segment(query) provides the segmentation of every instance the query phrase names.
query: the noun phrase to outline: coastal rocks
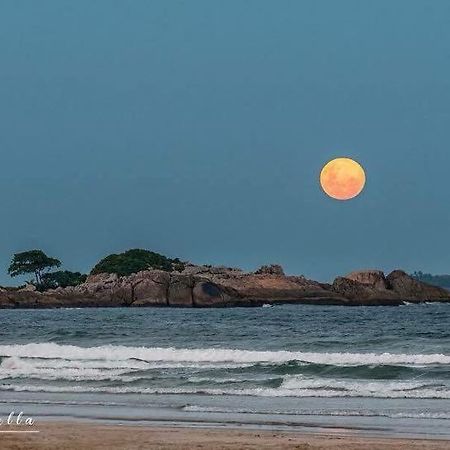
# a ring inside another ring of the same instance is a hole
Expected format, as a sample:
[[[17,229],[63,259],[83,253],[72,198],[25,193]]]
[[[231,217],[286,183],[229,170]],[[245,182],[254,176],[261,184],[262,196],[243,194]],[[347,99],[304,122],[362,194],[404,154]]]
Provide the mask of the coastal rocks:
[[[184,275],[200,276],[212,278],[215,277],[226,278],[238,276],[244,274],[243,270],[236,268],[221,266],[199,265],[190,264],[186,264],[185,269],[181,273]]]
[[[401,270],[396,270],[387,275],[387,280],[392,290],[402,298],[408,301],[441,301],[450,302],[450,292],[443,288],[427,284],[416,280]]]
[[[133,277],[131,281],[131,294],[133,306],[167,306],[168,302],[168,294],[170,279],[170,273],[158,270],[146,271],[140,272]]]
[[[337,277],[332,284],[319,283],[301,276],[285,276],[280,265],[264,266],[253,273],[244,272],[235,268],[187,265],[183,272],[168,272],[160,270],[147,270],[121,277],[114,274],[101,274],[89,276],[86,282],[75,287],[59,288],[42,292],[14,288],[0,289],[0,308],[108,307],[130,306],[134,307],[155,306],[190,307],[259,306],[265,304],[298,303],[344,305],[352,306],[361,305],[399,305],[406,302],[450,301],[450,292],[438,287],[419,282],[400,270],[394,271],[386,277],[381,271],[371,270],[353,272],[344,277]]]
[[[402,304],[402,300],[397,294],[386,289],[377,289],[375,286],[368,283],[364,283],[345,277],[337,277],[334,281],[331,287],[332,290],[349,300],[348,305],[398,305]]]
[[[132,291],[130,281],[127,277],[119,277],[115,274],[100,274],[89,277],[87,282],[78,286],[73,289],[68,288],[45,292],[48,295],[55,295],[62,299],[67,296],[74,298],[84,298],[86,302],[100,306],[126,306],[132,303]]]
[[[36,291],[12,290],[6,290],[1,292],[0,293],[0,308],[50,308],[57,307],[59,302],[52,297],[48,297],[41,293]]]
[[[345,278],[358,282],[362,284],[371,286],[377,289],[383,290],[388,289],[388,283],[383,272],[379,270],[363,270],[359,271],[355,271],[350,273],[345,276]]]
[[[276,264],[273,264],[269,265],[264,265],[254,272],[256,274],[263,274],[272,275],[285,276],[284,271],[281,265]]]
[[[80,285],[74,288],[71,294],[85,299],[90,302],[96,302],[104,306],[167,306],[167,293],[169,285],[170,275],[168,272],[157,270],[145,270],[127,277],[119,277],[113,274],[99,274],[89,277],[86,283]],[[63,294],[71,288],[67,288],[58,294]],[[51,295],[51,290],[47,292]]]
[[[219,306],[224,306],[228,304],[232,304],[240,297],[235,291],[234,293],[226,290],[215,283],[207,280],[201,280],[196,282],[192,293],[194,306],[202,307]]]
[[[20,291],[25,292],[36,292],[37,290],[36,286],[34,284],[30,283],[25,283],[27,284],[23,287],[19,289]]]
[[[113,273],[99,273],[101,274],[97,274],[89,275],[87,278],[86,283],[90,285],[101,284],[106,284],[111,283],[117,281],[119,277],[117,274]]]
[[[315,302],[319,299],[333,303],[337,301],[339,303],[345,301],[345,299],[341,299],[336,293],[328,291],[321,287],[318,282],[307,280],[303,277],[291,277],[269,274],[256,274],[248,273],[237,276],[221,278],[215,276],[214,280],[221,288],[235,293],[234,296],[238,296],[241,304],[259,305],[265,303],[302,303]]]
[[[397,305],[406,302],[418,302],[433,301],[450,302],[450,292],[442,288],[434,286],[418,281],[403,271],[399,270],[395,270],[385,277],[383,272],[373,270],[352,272],[345,277],[340,277],[336,278],[331,287],[333,291],[340,294],[354,303],[364,305],[380,304],[387,305]]]
[[[192,292],[194,285],[194,280],[192,276],[188,275],[172,275],[170,278],[170,282],[168,290],[168,306],[193,306],[193,299]]]

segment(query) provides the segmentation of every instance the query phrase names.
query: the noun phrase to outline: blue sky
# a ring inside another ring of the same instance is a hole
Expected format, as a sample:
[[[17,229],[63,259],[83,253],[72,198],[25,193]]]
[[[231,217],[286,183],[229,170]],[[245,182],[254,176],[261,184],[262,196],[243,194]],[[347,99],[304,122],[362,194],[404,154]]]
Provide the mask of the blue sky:
[[[13,252],[39,247],[62,260],[67,269],[88,271],[104,255],[139,246],[200,263],[221,264],[251,269],[270,262],[282,264],[287,271],[325,280],[357,268],[422,270],[438,273],[450,272],[449,144],[450,132],[450,1],[232,1],[199,0],[187,1],[23,1],[9,0],[0,3],[0,160],[3,168],[0,180],[0,283],[12,283],[5,272]],[[332,201],[321,192],[317,178],[324,162],[339,155],[356,158],[367,170],[367,187],[361,196],[349,202]]]

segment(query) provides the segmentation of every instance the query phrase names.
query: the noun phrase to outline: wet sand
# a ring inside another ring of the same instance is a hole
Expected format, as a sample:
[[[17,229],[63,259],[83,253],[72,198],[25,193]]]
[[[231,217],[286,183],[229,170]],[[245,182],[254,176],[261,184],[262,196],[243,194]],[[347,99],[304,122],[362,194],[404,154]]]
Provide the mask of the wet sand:
[[[61,423],[53,422],[37,424],[30,429],[39,430],[39,433],[0,433],[0,449],[5,450],[33,450],[116,449],[130,450],[157,449],[172,449],[176,450],[209,449],[213,450],[226,449],[255,449],[338,450],[441,450],[450,449],[450,440],[437,440],[369,437],[352,434],[304,434],[296,432],[257,431],[253,430],[192,428],[171,428],[140,426],[75,423]],[[2,431],[15,429],[2,427]]]

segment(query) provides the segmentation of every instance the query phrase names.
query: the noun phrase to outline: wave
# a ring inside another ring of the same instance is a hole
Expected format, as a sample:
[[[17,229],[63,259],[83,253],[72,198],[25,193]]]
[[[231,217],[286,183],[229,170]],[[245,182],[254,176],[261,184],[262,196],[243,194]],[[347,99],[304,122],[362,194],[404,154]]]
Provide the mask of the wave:
[[[404,393],[416,391],[433,390],[437,392],[450,393],[446,385],[438,383],[425,383],[417,380],[393,381],[382,380],[378,381],[367,381],[355,380],[351,381],[322,378],[307,378],[300,376],[287,376],[282,383],[279,388],[296,391],[301,390],[315,390],[319,391],[328,390],[365,394],[362,396],[371,396],[379,393],[381,398],[386,394]]]
[[[53,343],[33,343],[21,345],[0,345],[0,357],[34,358],[76,360],[123,361],[135,360],[145,362],[194,363],[233,363],[237,364],[248,363],[267,363],[278,364],[293,361],[308,364],[324,364],[340,366],[365,365],[450,365],[450,355],[438,354],[355,353],[345,352],[340,353],[284,351],[261,351],[215,348],[185,348],[133,347],[109,345],[94,347],[81,347],[70,345],[61,345]]]
[[[68,393],[96,393],[119,394],[150,394],[173,395],[189,394],[212,395],[247,396],[266,397],[325,397],[329,398],[340,397],[396,398],[427,399],[450,399],[450,390],[446,389],[442,391],[430,388],[398,390],[390,391],[374,391],[361,388],[354,391],[326,389],[313,389],[309,388],[299,389],[273,388],[225,389],[217,389],[161,388],[127,387],[123,386],[117,387],[113,387],[103,386],[99,387],[89,386],[50,386],[28,385],[18,385],[4,384],[0,386],[0,391],[27,392]]]
[[[97,392],[101,393],[242,395],[265,397],[348,397],[399,398],[450,398],[450,355],[440,354],[294,352],[290,351],[261,351],[219,348],[183,348],[135,347],[109,345],[94,347],[82,347],[52,343],[34,343],[21,345],[0,345],[0,389],[21,392]]]
[[[167,362],[146,362],[133,359],[120,361],[108,360],[79,360],[31,358],[13,356],[3,358],[0,364],[0,379],[13,378],[73,379],[108,379],[113,376],[124,377],[128,375],[145,379],[156,377],[167,376],[166,369],[173,369],[174,373],[189,370],[190,381],[224,383],[228,378],[223,378],[223,374],[227,375],[229,380],[264,381],[268,379],[280,379],[287,375],[323,376],[333,378],[353,379],[357,378],[370,380],[377,379],[389,380],[419,378],[429,378],[450,379],[450,368],[445,365],[419,366],[377,365],[337,366],[322,364],[308,364],[291,361],[279,364],[267,363],[203,363],[187,362],[183,363]]]

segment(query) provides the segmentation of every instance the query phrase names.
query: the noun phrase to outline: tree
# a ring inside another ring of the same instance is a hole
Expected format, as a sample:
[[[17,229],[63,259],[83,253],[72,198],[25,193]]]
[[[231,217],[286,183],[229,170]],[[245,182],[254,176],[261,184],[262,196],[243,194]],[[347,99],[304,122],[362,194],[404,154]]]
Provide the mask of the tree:
[[[72,272],[67,270],[61,271],[50,272],[42,275],[42,283],[44,289],[53,289],[59,287],[65,288],[69,286],[76,286],[85,282],[87,278],[87,274],[82,274],[79,272]]]
[[[176,270],[181,271],[184,269],[184,265],[178,258],[172,259],[168,258],[163,255],[151,251],[140,249],[132,249],[120,254],[111,254],[103,259],[92,269],[91,274],[108,273],[115,273],[121,276],[127,276],[140,271],[151,269],[157,269],[167,271],[171,271]]]
[[[36,284],[41,285],[43,281],[43,275],[50,269],[54,267],[58,267],[62,264],[58,259],[47,256],[42,250],[33,250],[14,254],[10,265],[8,269],[8,274],[12,277],[25,274],[34,273]]]

